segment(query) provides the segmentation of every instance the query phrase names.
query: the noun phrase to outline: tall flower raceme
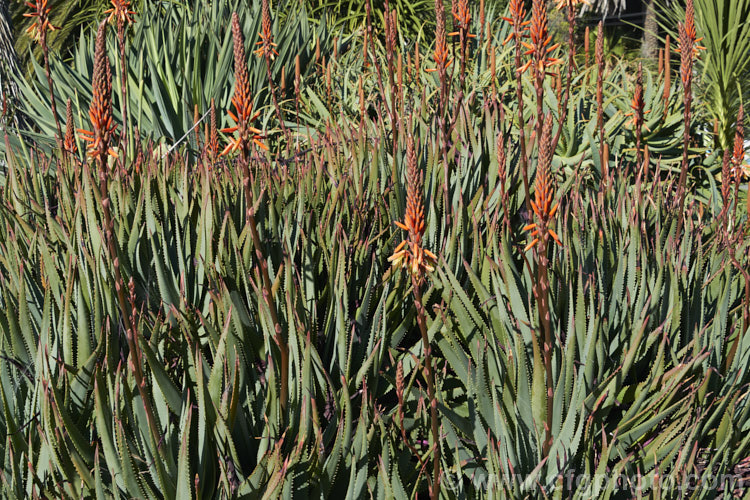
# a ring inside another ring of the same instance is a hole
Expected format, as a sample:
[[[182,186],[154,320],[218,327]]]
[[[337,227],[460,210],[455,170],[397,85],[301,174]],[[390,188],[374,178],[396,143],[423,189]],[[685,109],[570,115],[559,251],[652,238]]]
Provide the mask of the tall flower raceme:
[[[32,18],[33,22],[26,30],[35,40],[39,42],[43,53],[45,73],[48,82],[48,86],[50,94],[50,101],[52,113],[54,117],[57,131],[56,140],[60,149],[64,148],[62,133],[59,119],[57,113],[53,82],[51,76],[49,61],[49,53],[46,40],[48,31],[53,31],[59,29],[50,23],[49,16],[51,9],[48,5],[48,0],[35,0],[26,2],[26,6],[30,8],[31,12],[24,13],[23,16]]]
[[[532,4],[532,16],[529,31],[529,42],[522,42],[527,50],[525,54],[532,57],[521,69],[522,73],[530,67],[532,68],[532,74],[535,79],[544,78],[549,72],[549,68],[554,65],[559,64],[560,60],[550,56],[559,46],[559,44],[551,44],[552,38],[549,33],[546,3],[542,0],[534,0]]]
[[[280,362],[280,403],[282,411],[286,409],[288,403],[289,359],[288,345],[278,317],[267,261],[263,254],[263,246],[258,230],[253,207],[253,187],[250,182],[249,153],[250,140],[263,149],[268,149],[260,140],[262,132],[249,124],[259,116],[259,112],[253,113],[253,105],[249,85],[249,77],[244,46],[244,40],[237,13],[233,11],[231,24],[232,28],[235,77],[235,89],[232,101],[237,113],[227,112],[237,125],[221,130],[225,133],[237,132],[237,137],[231,139],[229,145],[222,151],[222,155],[238,150],[241,156],[240,167],[242,171],[242,185],[245,196],[245,212],[262,280],[262,296],[267,306],[275,331],[274,340],[279,348]]]
[[[665,40],[664,55],[664,89],[663,93],[664,111],[664,116],[666,119],[669,109],[669,102],[671,90],[671,40],[669,35],[667,35]]]
[[[547,5],[545,0],[534,0],[532,4],[532,14],[529,32],[529,41],[522,44],[527,48],[526,55],[531,57],[521,69],[521,73],[531,67],[537,101],[537,112],[536,137],[541,138],[542,129],[544,86],[544,80],[547,75],[553,75],[548,69],[561,62],[559,59],[552,57],[552,53],[558,48],[560,44],[551,44],[552,39],[548,29]]]
[[[528,160],[526,151],[524,119],[524,106],[522,77],[523,69],[522,58],[524,45],[524,39],[528,37],[528,26],[530,21],[526,20],[526,10],[524,4],[524,0],[510,0],[509,9],[511,16],[502,18],[511,24],[511,30],[509,35],[503,42],[504,45],[513,40],[515,45],[516,91],[520,157],[523,184],[525,197],[528,209],[528,203],[530,199],[530,191],[528,171]]]
[[[434,270],[434,265],[437,259],[436,255],[423,247],[423,237],[426,229],[425,212],[422,192],[424,173],[419,169],[413,137],[409,136],[407,143],[407,160],[408,164],[407,181],[407,203],[404,222],[394,222],[397,226],[407,232],[407,238],[400,243],[389,260],[393,266],[399,266],[407,269],[410,273],[421,281],[426,273]]]
[[[260,111],[253,113],[253,99],[250,91],[249,76],[244,46],[244,37],[241,30],[237,14],[233,13],[231,21],[234,47],[233,51],[235,74],[235,90],[231,101],[235,108],[236,114],[228,109],[228,114],[237,125],[222,129],[221,132],[230,134],[237,131],[237,136],[230,139],[229,143],[220,154],[225,155],[234,151],[240,151],[244,162],[248,159],[250,141],[267,151],[267,146],[260,141],[262,137],[262,131],[249,125],[260,116]]]
[[[216,160],[219,155],[219,144],[217,127],[215,102],[213,98],[211,99],[210,114],[210,121],[208,135],[206,139],[206,151],[208,154],[209,160],[212,165]]]
[[[121,94],[123,125],[122,136],[123,142],[123,146],[127,146],[127,135],[129,127],[129,120],[127,102],[127,76],[125,34],[128,25],[134,22],[133,17],[137,12],[130,10],[130,0],[111,0],[112,8],[105,11],[105,14],[109,14],[108,21],[116,25],[120,55],[121,79]]]
[[[459,74],[462,86],[465,78],[465,72],[467,60],[467,56],[468,42],[470,38],[476,38],[476,35],[470,33],[471,14],[468,0],[458,0],[452,4],[452,13],[454,20],[454,26],[456,30],[448,35],[451,36],[458,36],[460,47],[460,70]]]
[[[430,402],[431,427],[433,454],[433,476],[430,490],[431,498],[436,500],[439,496],[440,484],[440,441],[434,374],[431,358],[431,347],[427,333],[426,318],[421,292],[421,288],[426,274],[434,270],[437,256],[425,248],[422,240],[426,226],[423,196],[423,187],[424,173],[419,167],[413,136],[410,134],[407,138],[407,148],[406,155],[408,167],[407,176],[407,204],[404,223],[395,221],[396,225],[408,233],[407,239],[401,242],[395,250],[393,255],[388,259],[393,266],[407,269],[411,277],[418,324],[423,342],[425,374]]]
[[[631,112],[625,115],[631,117],[630,122],[632,125],[636,140],[636,167],[640,168],[642,161],[641,143],[642,137],[642,129],[644,122],[644,115],[648,112],[644,111],[645,105],[644,101],[643,86],[642,66],[639,62],[634,95],[631,101]]]
[[[273,40],[271,14],[269,0],[262,0],[261,7],[262,16],[261,19],[261,32],[259,33],[260,41],[255,44],[260,47],[253,52],[265,61],[267,81],[273,104],[281,130],[286,137],[289,138],[285,124],[283,114],[276,95],[275,86],[271,70],[271,61],[279,54],[276,50],[277,45]]]
[[[22,14],[25,17],[29,17],[34,19],[31,25],[25,31],[30,34],[34,40],[41,41],[46,35],[47,31],[53,31],[58,29],[49,21],[49,14],[52,8],[48,6],[48,0],[36,0],[32,1],[27,1],[26,4],[32,12]]]
[[[273,42],[272,26],[270,10],[270,6],[268,0],[262,0],[261,9],[261,32],[259,33],[260,41],[256,42],[256,46],[259,47],[253,52],[260,57],[272,59],[279,54],[276,50],[277,44]]]
[[[66,130],[64,142],[64,148],[67,153],[72,156],[77,153],[77,144],[76,146],[74,131],[75,131],[74,124],[72,109],[72,104],[70,99],[67,99],[66,106]]]
[[[744,146],[744,107],[741,103],[740,106],[736,122],[736,130],[733,144],[732,163],[732,176],[737,190],[738,188],[744,173],[744,159],[745,155]]]
[[[445,24],[445,16],[444,7],[442,1],[436,0],[435,4],[436,20],[436,30],[435,34],[436,40],[433,55],[433,59],[435,62],[435,68],[429,68],[424,71],[431,72],[437,72],[440,74],[446,71],[452,62],[450,56],[446,39]]]
[[[93,96],[89,112],[92,125],[92,131],[79,130],[82,139],[88,142],[89,156],[94,160],[97,170],[103,217],[103,228],[104,241],[108,251],[108,256],[112,261],[116,294],[129,350],[129,366],[132,370],[143,404],[152,438],[157,442],[161,442],[162,438],[144,378],[138,336],[137,325],[133,323],[125,294],[126,285],[121,273],[120,262],[115,236],[114,219],[111,213],[111,203],[108,192],[109,172],[107,165],[108,155],[116,156],[109,146],[115,126],[113,121],[111,91],[111,70],[106,48],[106,39],[107,19],[99,24],[96,36],[93,77]],[[163,448],[159,448],[160,459],[166,459]]]
[[[599,132],[599,148],[601,171],[602,186],[605,186],[608,182],[609,173],[608,168],[608,158],[605,162],[604,124],[603,117],[604,110],[603,101],[603,81],[604,67],[603,23],[600,21],[597,28],[597,37],[595,49],[595,57],[597,68],[596,95],[597,109],[597,128]]]
[[[554,386],[552,370],[552,356],[553,340],[549,300],[550,287],[548,273],[550,264],[548,255],[550,240],[563,245],[551,226],[559,205],[554,203],[554,190],[550,174],[550,168],[553,152],[551,145],[552,115],[548,112],[544,118],[542,133],[539,140],[539,151],[535,184],[534,199],[531,204],[534,216],[534,222],[523,227],[524,231],[530,231],[531,242],[526,246],[525,251],[533,248],[536,278],[533,287],[533,293],[536,300],[539,317],[539,325],[543,335],[542,341],[544,368],[546,376],[546,403],[545,436],[542,448],[542,456],[548,456],[553,440],[552,432],[554,399]],[[537,349],[536,343],[533,349]]]
[[[576,45],[575,40],[576,18],[576,13],[578,6],[588,2],[585,0],[555,0],[556,6],[558,10],[565,9],[567,17],[568,27],[568,57],[566,75],[564,96],[559,105],[560,113],[559,123],[565,123],[567,118],[568,106],[570,95],[573,72],[575,65],[575,49]],[[553,150],[557,147],[563,127],[559,127],[552,142]],[[588,31],[586,41],[588,47]]]
[[[93,77],[93,96],[89,110],[89,116],[92,127],[91,131],[82,129],[78,130],[82,140],[88,142],[89,156],[95,159],[99,168],[105,171],[107,165],[106,158],[108,154],[116,157],[117,155],[110,147],[110,141],[116,126],[113,118],[111,92],[111,69],[106,50],[106,31],[107,21],[103,21],[99,26],[97,33]]]
[[[684,204],[686,193],[686,187],[688,163],[688,152],[690,137],[690,130],[692,95],[692,84],[694,60],[698,52],[696,42],[696,34],[694,22],[693,0],[688,0],[686,8],[686,16],[685,23],[678,23],[680,62],[680,73],[683,90],[684,119],[683,124],[683,155],[677,193],[678,213],[678,221],[677,234],[681,233],[684,217]]]
[[[736,218],[736,210],[739,203],[739,190],[743,175],[748,175],[750,172],[745,161],[744,138],[744,107],[741,102],[736,122],[736,127],[731,160],[731,176],[734,187],[735,210],[733,214]],[[750,188],[747,197],[748,199],[747,204],[750,209]],[[750,215],[750,210],[748,210],[748,215]]]
[[[553,221],[559,205],[557,203],[553,204],[554,198],[554,190],[550,176],[550,168],[552,156],[550,141],[552,126],[552,115],[548,113],[545,118],[543,132],[540,141],[538,164],[534,187],[534,198],[531,202],[535,221],[525,226],[523,231],[531,231],[530,237],[533,238],[523,251],[527,251],[539,244],[540,254],[547,249],[550,238],[561,245],[560,239],[551,227]]]
[[[445,227],[449,227],[451,214],[449,207],[449,165],[447,160],[448,156],[448,126],[446,113],[448,102],[448,88],[447,69],[453,61],[449,57],[445,26],[445,14],[443,0],[435,0],[436,26],[436,39],[433,57],[436,67],[425,70],[429,72],[437,72],[440,84],[438,119],[438,128],[440,133],[439,142],[442,152],[444,177],[443,182],[443,199],[445,219]]]

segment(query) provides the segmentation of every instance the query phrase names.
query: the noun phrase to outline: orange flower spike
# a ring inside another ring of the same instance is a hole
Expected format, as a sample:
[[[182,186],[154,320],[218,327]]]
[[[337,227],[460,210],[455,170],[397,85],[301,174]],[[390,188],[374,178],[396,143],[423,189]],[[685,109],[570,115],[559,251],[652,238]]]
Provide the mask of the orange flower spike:
[[[547,113],[543,126],[535,184],[534,199],[530,201],[535,221],[523,227],[523,231],[532,231],[529,236],[534,239],[523,250],[527,251],[539,243],[544,250],[550,237],[558,244],[562,245],[559,237],[549,226],[558,209],[559,204],[552,204],[554,199],[554,191],[550,177],[549,167],[552,159],[551,143],[552,115]]]
[[[234,48],[235,90],[231,101],[235,108],[236,114],[230,110],[226,111],[230,117],[237,125],[222,129],[221,133],[232,133],[237,132],[239,136],[230,139],[228,144],[220,154],[222,156],[234,151],[240,150],[246,147],[251,141],[262,149],[267,150],[267,146],[261,142],[263,132],[249,124],[260,116],[260,111],[253,113],[253,99],[250,91],[248,70],[244,47],[244,39],[236,11],[232,16],[232,29]]]
[[[402,241],[396,248],[388,260],[393,266],[406,268],[410,273],[421,278],[425,271],[430,272],[434,270],[434,265],[437,260],[437,256],[428,250],[422,247],[422,240],[426,227],[424,213],[424,205],[422,192],[423,188],[423,173],[419,168],[413,138],[411,134],[407,139],[407,150],[406,155],[408,164],[407,181],[407,202],[404,223],[396,221],[396,225],[408,233],[407,239]]]
[[[530,42],[523,42],[523,46],[529,50],[524,54],[532,56],[533,64],[527,62],[523,67],[518,70],[522,72],[531,67],[536,74],[548,73],[546,69],[561,62],[559,59],[549,57],[549,54],[556,50],[560,44],[549,45],[552,39],[548,32],[548,21],[546,9],[546,2],[540,1],[533,2],[532,15],[530,27]]]
[[[111,89],[111,70],[106,50],[106,30],[107,20],[99,24],[96,40],[93,79],[93,96],[89,110],[89,115],[92,126],[92,131],[80,129],[78,131],[81,135],[81,139],[88,142],[89,156],[103,159],[108,154],[117,158],[116,153],[109,148],[109,141],[115,129],[112,110]]]
[[[524,0],[510,0],[509,7],[509,11],[512,17],[503,17],[504,20],[511,24],[512,29],[509,34],[503,42],[504,46],[512,39],[516,39],[519,44],[521,39],[527,36],[525,33],[531,21],[525,20],[527,12],[525,11]]]
[[[424,70],[427,72],[433,72],[448,68],[453,61],[448,59],[449,55],[445,32],[445,25],[444,8],[442,4],[442,0],[436,0],[435,6],[436,8],[436,46],[433,54],[433,58],[436,64],[436,68],[431,68]]]
[[[262,0],[262,19],[261,32],[259,33],[260,41],[255,44],[260,47],[253,52],[260,57],[264,57],[268,56],[272,60],[279,54],[274,48],[278,46],[273,41],[272,27],[270,11],[268,0]]]
[[[52,31],[59,29],[60,28],[53,26],[49,20],[49,15],[51,8],[47,6],[49,0],[36,0],[32,1],[27,1],[26,5],[33,11],[22,15],[25,17],[36,18],[30,26],[25,31],[30,34],[35,41],[40,41],[43,35],[46,35],[47,30]]]
[[[126,24],[133,23],[134,19],[130,16],[136,15],[135,11],[130,10],[130,6],[131,2],[128,0],[111,0],[113,7],[105,11],[104,14],[108,15],[108,22],[112,23],[114,22]]]
[[[477,35],[469,33],[470,24],[471,20],[471,16],[468,4],[468,0],[459,0],[452,10],[452,14],[455,20],[455,25],[459,27],[459,30],[464,30],[467,34],[467,38],[475,38]],[[461,31],[456,31],[448,34],[448,36],[459,36]]]

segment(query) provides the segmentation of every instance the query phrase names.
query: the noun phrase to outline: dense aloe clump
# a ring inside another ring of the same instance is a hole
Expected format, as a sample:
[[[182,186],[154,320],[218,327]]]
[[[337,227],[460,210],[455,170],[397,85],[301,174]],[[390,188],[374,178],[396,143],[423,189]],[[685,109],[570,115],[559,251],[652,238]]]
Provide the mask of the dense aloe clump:
[[[733,149],[706,151],[706,131],[686,66],[702,56],[688,17],[681,26],[680,53],[655,69],[605,57],[600,26],[592,53],[577,50],[571,26],[569,44],[556,48],[548,35],[547,2],[536,0],[527,15],[522,1],[513,0],[502,17],[489,7],[460,0],[450,10],[436,2],[434,41],[419,44],[403,35],[397,10],[366,5],[366,19],[384,19],[382,32],[367,21],[354,32],[332,35],[324,22],[306,24],[304,9],[280,12],[270,1],[239,8],[227,1],[145,6],[131,26],[114,20],[82,35],[76,60],[49,64],[60,113],[60,133],[49,105],[48,78],[23,83],[23,110],[36,128],[19,130],[4,116],[0,193],[0,488],[4,497],[120,498],[391,497],[476,498],[729,497],[743,490],[750,451],[750,253],[743,114],[735,121]],[[562,1],[558,7],[575,24],[578,1]],[[122,53],[126,61],[127,113],[122,98]]]

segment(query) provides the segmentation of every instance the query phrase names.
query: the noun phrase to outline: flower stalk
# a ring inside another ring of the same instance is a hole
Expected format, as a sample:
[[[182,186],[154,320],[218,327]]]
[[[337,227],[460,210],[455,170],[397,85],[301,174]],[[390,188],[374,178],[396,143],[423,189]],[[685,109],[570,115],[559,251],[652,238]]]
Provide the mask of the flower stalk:
[[[396,226],[408,232],[407,239],[403,240],[388,259],[392,266],[406,269],[410,273],[418,324],[423,342],[425,374],[430,402],[431,426],[433,454],[433,474],[431,490],[431,498],[438,499],[440,487],[440,442],[434,374],[431,356],[431,345],[427,334],[426,317],[421,292],[425,275],[433,270],[438,257],[423,246],[422,240],[426,229],[423,195],[424,172],[419,168],[413,136],[409,135],[407,139],[407,149],[406,154],[408,166],[407,179],[407,203],[404,222],[396,222]]]
[[[530,231],[531,241],[524,250],[534,249],[534,257],[536,277],[533,287],[533,294],[536,300],[539,316],[539,324],[542,331],[542,346],[546,385],[546,410],[545,435],[542,451],[544,457],[548,456],[553,442],[552,427],[554,400],[554,386],[552,370],[552,353],[553,349],[549,299],[550,289],[548,270],[550,263],[548,255],[551,240],[562,246],[559,238],[551,226],[559,205],[554,202],[554,190],[550,176],[550,168],[553,152],[551,148],[552,114],[548,113],[544,118],[542,135],[540,137],[536,179],[535,184],[534,199],[531,203],[534,215],[534,222],[525,226],[523,231]]]
[[[253,211],[253,194],[250,182],[249,156],[251,143],[266,150],[267,148],[260,140],[262,132],[249,124],[259,116],[259,112],[253,113],[252,109],[253,105],[249,85],[249,76],[244,46],[244,37],[240,27],[238,15],[235,11],[232,16],[232,30],[234,47],[235,89],[232,99],[237,114],[227,111],[237,125],[221,131],[225,133],[237,132],[237,136],[233,139],[221,154],[227,154],[232,151],[239,151],[242,171],[242,182],[245,195],[246,211],[246,220],[249,226],[264,288],[262,294],[268,308],[275,329],[274,338],[280,352],[280,368],[281,388],[280,397],[282,411],[286,409],[288,402],[288,347],[277,314],[271,280],[269,275],[267,262],[263,254],[262,245]]]
[[[126,56],[126,47],[125,34],[128,25],[134,22],[132,17],[136,13],[130,10],[130,0],[111,0],[113,7],[104,12],[109,15],[108,22],[112,23],[116,23],[120,60],[121,78],[121,89],[122,109],[123,127],[121,137],[122,149],[126,150],[128,143],[129,121],[128,108],[128,104]]]
[[[59,118],[57,113],[53,82],[51,76],[49,61],[49,52],[47,42],[47,32],[59,29],[52,25],[49,19],[49,15],[51,8],[47,6],[49,0],[35,0],[26,2],[26,4],[32,11],[22,15],[25,17],[35,18],[33,22],[26,30],[33,38],[39,42],[42,49],[45,74],[47,81],[50,94],[50,101],[52,113],[54,117],[56,128],[56,139],[59,150],[63,151],[64,147],[63,140]]]
[[[680,73],[683,90],[684,117],[683,124],[683,151],[681,167],[677,190],[678,214],[677,235],[680,235],[684,220],[684,207],[685,201],[689,151],[692,92],[693,69],[694,59],[698,49],[696,45],[697,40],[694,22],[694,9],[692,0],[687,0],[685,23],[678,23],[680,59]]]
[[[115,130],[112,113],[111,84],[111,69],[106,50],[106,36],[107,20],[101,22],[98,28],[96,39],[93,79],[93,97],[90,107],[89,114],[92,124],[92,131],[79,130],[83,140],[88,141],[89,156],[93,159],[97,171],[104,221],[104,237],[109,256],[113,263],[115,288],[130,354],[130,364],[144,407],[153,442],[161,442],[161,435],[146,387],[141,360],[138,332],[125,295],[126,286],[121,273],[117,246],[114,236],[114,222],[111,214],[108,183],[109,179],[108,156],[116,156],[109,146]],[[160,456],[164,459],[165,447],[159,446]]]

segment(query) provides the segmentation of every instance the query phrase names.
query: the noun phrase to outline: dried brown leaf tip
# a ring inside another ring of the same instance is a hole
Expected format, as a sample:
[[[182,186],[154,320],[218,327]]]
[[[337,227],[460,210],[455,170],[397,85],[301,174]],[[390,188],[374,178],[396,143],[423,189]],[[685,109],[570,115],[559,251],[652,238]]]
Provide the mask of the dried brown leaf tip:
[[[121,24],[126,24],[133,23],[134,19],[130,16],[136,15],[135,11],[130,10],[131,2],[128,0],[111,0],[112,7],[104,12],[105,15],[108,14],[108,22],[112,23],[116,21],[118,26]]]
[[[558,48],[559,44],[550,45],[552,38],[548,31],[548,20],[546,6],[546,2],[542,0],[534,0],[532,8],[532,15],[530,29],[530,42],[522,42],[527,51],[524,55],[530,55],[531,59],[518,70],[522,72],[532,66],[532,75],[546,74],[548,68],[561,62],[562,61],[549,55]]]
[[[459,36],[462,29],[468,38],[475,38],[477,35],[469,33],[471,19],[471,15],[468,3],[468,0],[459,0],[452,5],[452,14],[454,18],[454,25],[460,30],[449,33],[449,36]]]
[[[407,203],[404,223],[395,222],[396,225],[408,233],[407,239],[400,243],[388,260],[395,267],[405,268],[414,276],[421,280],[426,272],[432,272],[438,256],[423,247],[422,239],[426,230],[425,214],[422,190],[423,190],[423,173],[419,167],[414,142],[414,138],[410,135],[407,139],[407,155],[408,169]]]
[[[110,139],[115,127],[112,111],[111,88],[111,72],[110,65],[106,50],[106,32],[107,20],[99,24],[96,40],[93,79],[93,96],[89,111],[92,127],[91,131],[82,129],[78,130],[83,140],[88,142],[89,156],[103,158],[108,154],[117,157],[116,153],[109,148]]]
[[[279,53],[274,48],[278,46],[273,41],[271,17],[270,12],[270,8],[268,0],[262,0],[262,7],[261,32],[259,33],[260,41],[255,44],[260,47],[253,52],[260,57],[268,57],[272,60]]]
[[[552,115],[547,113],[543,126],[535,184],[534,199],[530,201],[536,221],[523,227],[523,231],[531,231],[530,236],[532,240],[523,251],[527,251],[541,241],[541,250],[546,249],[550,237],[561,246],[562,244],[558,236],[550,227],[559,205],[557,202],[553,206],[554,190],[550,176],[550,167],[552,156],[551,145]]]
[[[436,46],[433,54],[433,58],[436,64],[435,68],[426,69],[427,72],[431,72],[444,70],[448,68],[452,62],[452,59],[449,59],[449,55],[448,46],[446,41],[445,24],[445,15],[442,0],[435,0],[436,24]]]
[[[232,29],[234,48],[235,89],[232,101],[237,114],[228,109],[228,114],[237,125],[220,130],[224,133],[231,133],[238,132],[237,136],[230,139],[229,143],[221,153],[223,155],[242,149],[248,144],[250,139],[257,145],[263,149],[269,149],[260,140],[262,136],[262,131],[249,125],[260,115],[260,111],[253,113],[253,99],[250,92],[249,77],[244,47],[244,37],[240,28],[239,19],[235,11],[232,16]]]
[[[35,41],[40,41],[47,31],[53,31],[60,28],[53,26],[49,20],[49,14],[51,9],[48,5],[48,0],[36,0],[32,1],[27,1],[26,4],[32,11],[22,15],[25,17],[35,18],[31,25],[25,31],[30,34]]]

